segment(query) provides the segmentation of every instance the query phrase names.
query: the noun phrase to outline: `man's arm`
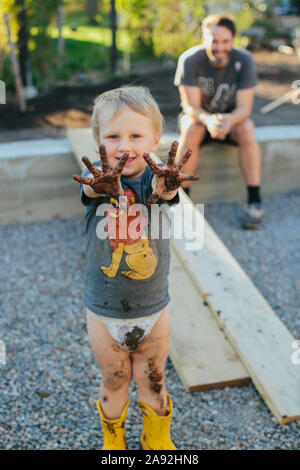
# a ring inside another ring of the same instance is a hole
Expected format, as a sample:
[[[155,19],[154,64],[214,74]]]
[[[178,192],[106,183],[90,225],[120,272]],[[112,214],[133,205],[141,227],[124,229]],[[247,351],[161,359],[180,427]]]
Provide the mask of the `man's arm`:
[[[255,88],[250,88],[246,89],[242,89],[237,91],[236,98],[236,108],[230,113],[223,115],[223,119],[220,121],[220,126],[218,129],[217,138],[224,139],[233,127],[245,121],[251,115],[253,104]]]
[[[236,97],[236,108],[230,114],[230,119],[231,127],[241,123],[250,117],[252,111],[254,98],[255,88],[249,88],[245,89],[237,90]]]
[[[201,107],[202,100],[201,97],[201,91],[200,87],[196,86],[192,86],[180,85],[179,90],[181,101],[182,106],[184,114],[188,115],[196,122],[206,125],[206,119],[211,115]]]
[[[210,134],[212,138],[218,138],[218,129],[220,122],[220,115],[208,113],[205,109],[201,107],[201,91],[200,87],[180,85],[179,90],[181,98],[181,101],[184,113],[190,116],[194,122],[204,125]]]

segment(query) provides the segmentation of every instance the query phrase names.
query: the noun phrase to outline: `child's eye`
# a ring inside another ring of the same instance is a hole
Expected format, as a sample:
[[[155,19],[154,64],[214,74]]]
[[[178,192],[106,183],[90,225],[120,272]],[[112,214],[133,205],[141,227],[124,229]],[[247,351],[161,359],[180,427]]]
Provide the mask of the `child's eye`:
[[[108,138],[112,138],[113,139],[119,137],[116,135],[109,135]]]
[[[142,137],[138,134],[133,134],[132,137],[137,138]]]

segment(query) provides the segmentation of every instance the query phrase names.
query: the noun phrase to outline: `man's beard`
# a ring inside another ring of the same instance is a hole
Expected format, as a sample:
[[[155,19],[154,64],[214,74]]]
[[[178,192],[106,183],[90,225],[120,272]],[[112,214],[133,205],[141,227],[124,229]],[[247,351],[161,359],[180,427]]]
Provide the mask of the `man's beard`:
[[[213,52],[211,52],[210,56],[211,61],[216,65],[222,66],[223,65],[227,64],[229,61],[230,56],[231,52],[231,51],[229,52],[227,54],[227,52],[222,55],[222,57],[216,57]]]

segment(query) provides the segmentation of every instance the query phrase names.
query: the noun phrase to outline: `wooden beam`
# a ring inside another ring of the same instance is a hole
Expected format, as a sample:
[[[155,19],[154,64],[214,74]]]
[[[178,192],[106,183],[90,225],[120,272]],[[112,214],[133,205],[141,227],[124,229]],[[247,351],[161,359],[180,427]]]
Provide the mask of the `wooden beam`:
[[[97,148],[92,138],[92,133],[90,128],[81,128],[79,129],[67,129],[66,133],[72,147],[74,154],[76,160],[79,166],[82,171],[86,169],[86,167],[82,161],[82,156],[87,156],[91,162],[98,160],[98,156],[96,152]]]
[[[282,96],[274,100],[260,108],[260,113],[262,114],[266,114],[282,105],[283,104],[292,100],[292,97],[296,90],[292,89],[283,94]]]
[[[204,218],[204,244],[200,250],[186,250],[186,245],[192,233],[184,233],[183,239],[171,239],[171,245],[192,278],[202,296],[209,293],[206,298],[207,306],[213,314],[250,375],[257,389],[267,405],[280,423],[285,424],[300,418],[300,367],[294,364],[290,358],[293,352],[292,345],[295,340],[282,321],[280,320],[220,239]],[[191,201],[181,190],[181,203],[171,209],[174,213],[174,219],[176,222],[176,211],[182,210],[182,205]],[[185,229],[193,225],[185,222]],[[193,204],[194,212],[198,209]]]
[[[171,299],[170,305],[171,319],[171,334],[170,357],[183,384],[188,392],[200,391],[231,386],[242,386],[248,384],[250,379],[249,375],[241,363],[237,355],[209,310],[205,305],[202,297],[173,249],[171,249],[171,258],[169,278],[169,291]],[[179,290],[178,286],[183,286]]]

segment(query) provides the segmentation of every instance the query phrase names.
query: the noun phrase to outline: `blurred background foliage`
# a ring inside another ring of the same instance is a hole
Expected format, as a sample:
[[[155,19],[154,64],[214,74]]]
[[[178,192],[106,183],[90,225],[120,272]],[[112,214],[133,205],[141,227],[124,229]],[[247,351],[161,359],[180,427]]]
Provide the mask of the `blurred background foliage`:
[[[67,80],[75,74],[87,74],[91,71],[96,70],[109,73],[110,53],[112,39],[110,13],[112,0],[24,0],[27,17],[28,44],[33,81],[34,85],[41,88],[50,81]],[[258,0],[244,1],[226,0],[222,1],[188,0],[183,1],[173,0],[115,0],[115,6],[117,13],[117,57],[120,62],[125,54],[130,54],[131,61],[162,60],[169,58],[176,60],[183,51],[201,42],[201,23],[204,17],[213,12],[229,12],[235,19],[239,33],[256,26],[264,27],[264,36],[275,34],[272,19],[273,11],[278,2],[274,0]],[[13,88],[7,33],[3,17],[4,13],[10,13],[13,42],[18,46],[18,11],[20,0],[1,0],[0,7],[0,78],[6,82],[7,89]],[[58,55],[58,10],[63,5],[63,19],[62,33],[64,45],[64,55]],[[237,46],[247,47],[248,43],[247,35],[238,34],[236,42]],[[292,0],[295,6],[300,7],[300,0]]]

